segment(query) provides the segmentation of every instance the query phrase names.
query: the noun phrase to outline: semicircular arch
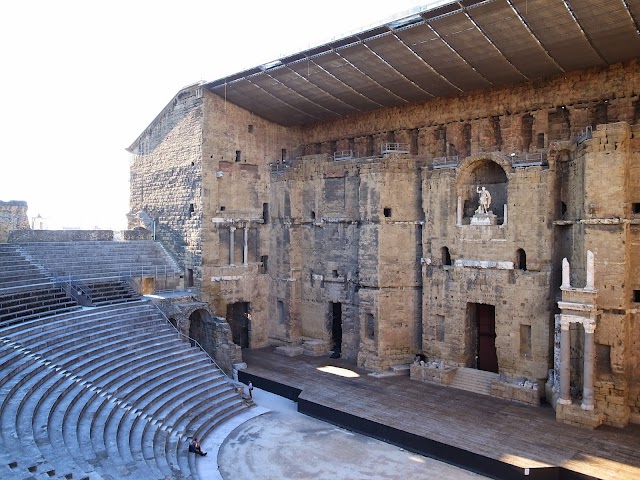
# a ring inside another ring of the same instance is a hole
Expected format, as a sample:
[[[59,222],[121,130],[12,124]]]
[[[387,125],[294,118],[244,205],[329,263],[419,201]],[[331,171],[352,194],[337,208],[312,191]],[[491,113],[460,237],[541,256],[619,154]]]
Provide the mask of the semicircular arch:
[[[478,192],[482,187],[490,193],[491,202],[487,211],[497,216],[497,224],[504,224],[504,205],[508,204],[508,175],[514,170],[509,159],[501,155],[492,153],[482,153],[467,157],[460,165],[457,178],[457,193],[462,199],[462,218],[463,224],[469,224],[471,219],[478,210],[480,197]]]

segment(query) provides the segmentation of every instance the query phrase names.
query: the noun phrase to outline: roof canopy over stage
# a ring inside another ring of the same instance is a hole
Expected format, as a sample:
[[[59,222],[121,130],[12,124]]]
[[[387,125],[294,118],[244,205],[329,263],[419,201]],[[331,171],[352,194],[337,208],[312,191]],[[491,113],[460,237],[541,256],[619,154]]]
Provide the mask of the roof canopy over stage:
[[[310,124],[360,112],[424,101],[434,97],[449,96],[484,88],[515,84],[582,68],[612,64],[640,56],[640,0],[463,0],[420,11],[414,14],[248,70],[202,85],[224,99],[269,120],[287,126]]]

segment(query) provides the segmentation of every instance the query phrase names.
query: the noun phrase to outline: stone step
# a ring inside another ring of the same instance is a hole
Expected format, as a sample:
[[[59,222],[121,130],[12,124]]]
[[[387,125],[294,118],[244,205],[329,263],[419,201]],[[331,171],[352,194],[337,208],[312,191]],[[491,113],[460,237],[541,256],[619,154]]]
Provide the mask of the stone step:
[[[459,367],[450,385],[448,386],[455,388],[480,394],[486,395],[490,395],[491,391],[491,383],[498,380],[499,376],[497,373],[489,372],[463,367]]]

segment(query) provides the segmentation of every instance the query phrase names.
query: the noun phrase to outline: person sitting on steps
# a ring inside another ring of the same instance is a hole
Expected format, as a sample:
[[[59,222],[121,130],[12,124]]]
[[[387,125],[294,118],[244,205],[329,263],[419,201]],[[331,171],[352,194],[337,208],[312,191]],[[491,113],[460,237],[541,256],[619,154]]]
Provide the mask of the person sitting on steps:
[[[199,440],[195,436],[191,442],[190,441],[189,448],[189,452],[195,453],[202,456],[206,456],[208,452],[203,452],[200,446]]]

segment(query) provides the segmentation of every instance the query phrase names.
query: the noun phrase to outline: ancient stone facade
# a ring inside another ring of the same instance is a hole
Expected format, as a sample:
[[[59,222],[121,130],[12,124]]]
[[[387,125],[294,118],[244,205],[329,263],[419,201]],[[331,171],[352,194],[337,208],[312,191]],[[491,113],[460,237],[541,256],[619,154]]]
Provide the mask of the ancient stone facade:
[[[201,279],[201,240],[203,203],[202,180],[203,159],[202,154],[203,133],[202,122],[202,91],[199,84],[183,88],[128,149],[132,154],[130,169],[130,212],[128,216],[128,228],[143,227],[152,232],[153,238],[159,240],[185,269],[185,276],[189,286],[199,284]]]
[[[332,350],[370,370],[381,372],[412,361],[417,353],[450,366],[493,371],[547,385],[547,400],[558,401],[557,317],[563,257],[571,264],[571,285],[587,284],[586,251],[594,252],[596,301],[594,403],[605,424],[621,425],[640,420],[640,333],[637,322],[640,299],[640,103],[638,97],[640,63],[636,61],[568,73],[552,78],[338,118],[329,122],[285,128],[258,117],[197,86],[183,89],[132,147],[131,211],[147,229],[155,228],[158,236],[201,280],[202,297],[217,315],[226,316],[236,344],[253,348],[274,345]],[[577,334],[571,336],[571,395],[578,399],[584,387],[584,340]],[[479,206],[481,187],[492,195],[485,214]],[[579,424],[563,405],[558,418]]]
[[[16,230],[26,230],[30,229],[29,220],[27,214],[28,207],[26,201],[0,201],[0,242],[7,242],[9,236],[9,232]]]

